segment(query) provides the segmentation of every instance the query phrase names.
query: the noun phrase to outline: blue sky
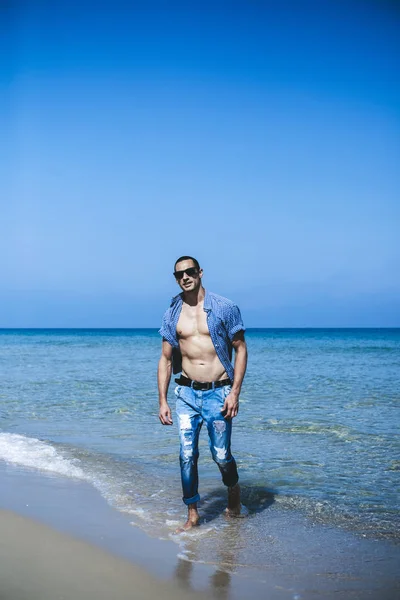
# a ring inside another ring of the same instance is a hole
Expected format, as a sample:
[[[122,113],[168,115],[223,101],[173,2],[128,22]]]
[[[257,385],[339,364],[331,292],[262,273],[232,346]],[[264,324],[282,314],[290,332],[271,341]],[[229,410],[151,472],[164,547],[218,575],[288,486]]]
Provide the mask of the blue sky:
[[[0,257],[0,327],[157,327],[171,296],[179,291],[172,277],[174,259],[183,254],[196,255],[204,269],[205,286],[238,302],[248,326],[272,327],[339,326],[400,326],[399,161],[400,156],[399,9],[390,1],[206,2],[52,2],[31,0],[11,3],[1,9],[0,118],[0,175],[2,183]]]

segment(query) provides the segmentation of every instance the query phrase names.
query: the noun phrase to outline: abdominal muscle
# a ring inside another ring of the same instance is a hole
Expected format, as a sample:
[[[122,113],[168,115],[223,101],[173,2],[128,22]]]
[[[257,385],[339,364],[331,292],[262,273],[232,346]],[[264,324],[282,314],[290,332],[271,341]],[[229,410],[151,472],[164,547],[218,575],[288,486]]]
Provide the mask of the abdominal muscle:
[[[183,339],[179,339],[180,350],[182,355],[182,374],[190,379],[201,382],[217,381],[227,378],[226,372],[215,351],[215,348],[209,335],[196,334]]]

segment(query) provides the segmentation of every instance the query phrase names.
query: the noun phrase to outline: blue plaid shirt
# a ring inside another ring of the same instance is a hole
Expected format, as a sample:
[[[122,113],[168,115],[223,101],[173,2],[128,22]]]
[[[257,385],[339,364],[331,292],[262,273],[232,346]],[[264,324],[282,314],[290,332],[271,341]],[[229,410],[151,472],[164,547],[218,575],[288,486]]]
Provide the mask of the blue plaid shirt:
[[[234,336],[237,332],[245,330],[239,308],[231,301],[223,297],[205,290],[204,309],[207,313],[207,322],[210,335],[212,341],[217,355],[225,369],[229,378],[233,381],[234,373],[234,369],[231,362],[232,356],[232,341]],[[182,369],[182,359],[176,330],[183,303],[183,292],[173,298],[170,306],[164,315],[161,329],[159,331],[160,335],[173,347],[173,374],[180,373]]]

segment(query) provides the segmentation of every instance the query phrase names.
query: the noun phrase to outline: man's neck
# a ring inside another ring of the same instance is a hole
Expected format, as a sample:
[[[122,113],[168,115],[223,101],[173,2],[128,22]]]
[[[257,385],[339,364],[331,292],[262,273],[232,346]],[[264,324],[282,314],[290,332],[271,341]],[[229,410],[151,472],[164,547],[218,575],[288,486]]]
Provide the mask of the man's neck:
[[[204,301],[205,295],[205,290],[203,286],[201,286],[196,290],[195,290],[188,292],[183,292],[183,301],[187,304],[191,306],[196,306],[200,303]]]

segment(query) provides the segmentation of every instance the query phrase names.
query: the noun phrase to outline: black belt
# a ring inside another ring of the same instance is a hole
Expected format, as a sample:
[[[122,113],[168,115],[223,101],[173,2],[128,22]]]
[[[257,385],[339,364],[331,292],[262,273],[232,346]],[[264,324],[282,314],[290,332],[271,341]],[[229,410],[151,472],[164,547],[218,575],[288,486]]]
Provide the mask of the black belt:
[[[213,382],[200,382],[192,380],[182,375],[181,374],[180,378],[175,379],[175,382],[179,385],[190,387],[193,387],[194,390],[201,390],[203,391],[221,387],[228,385],[231,385],[231,381],[229,378]]]

